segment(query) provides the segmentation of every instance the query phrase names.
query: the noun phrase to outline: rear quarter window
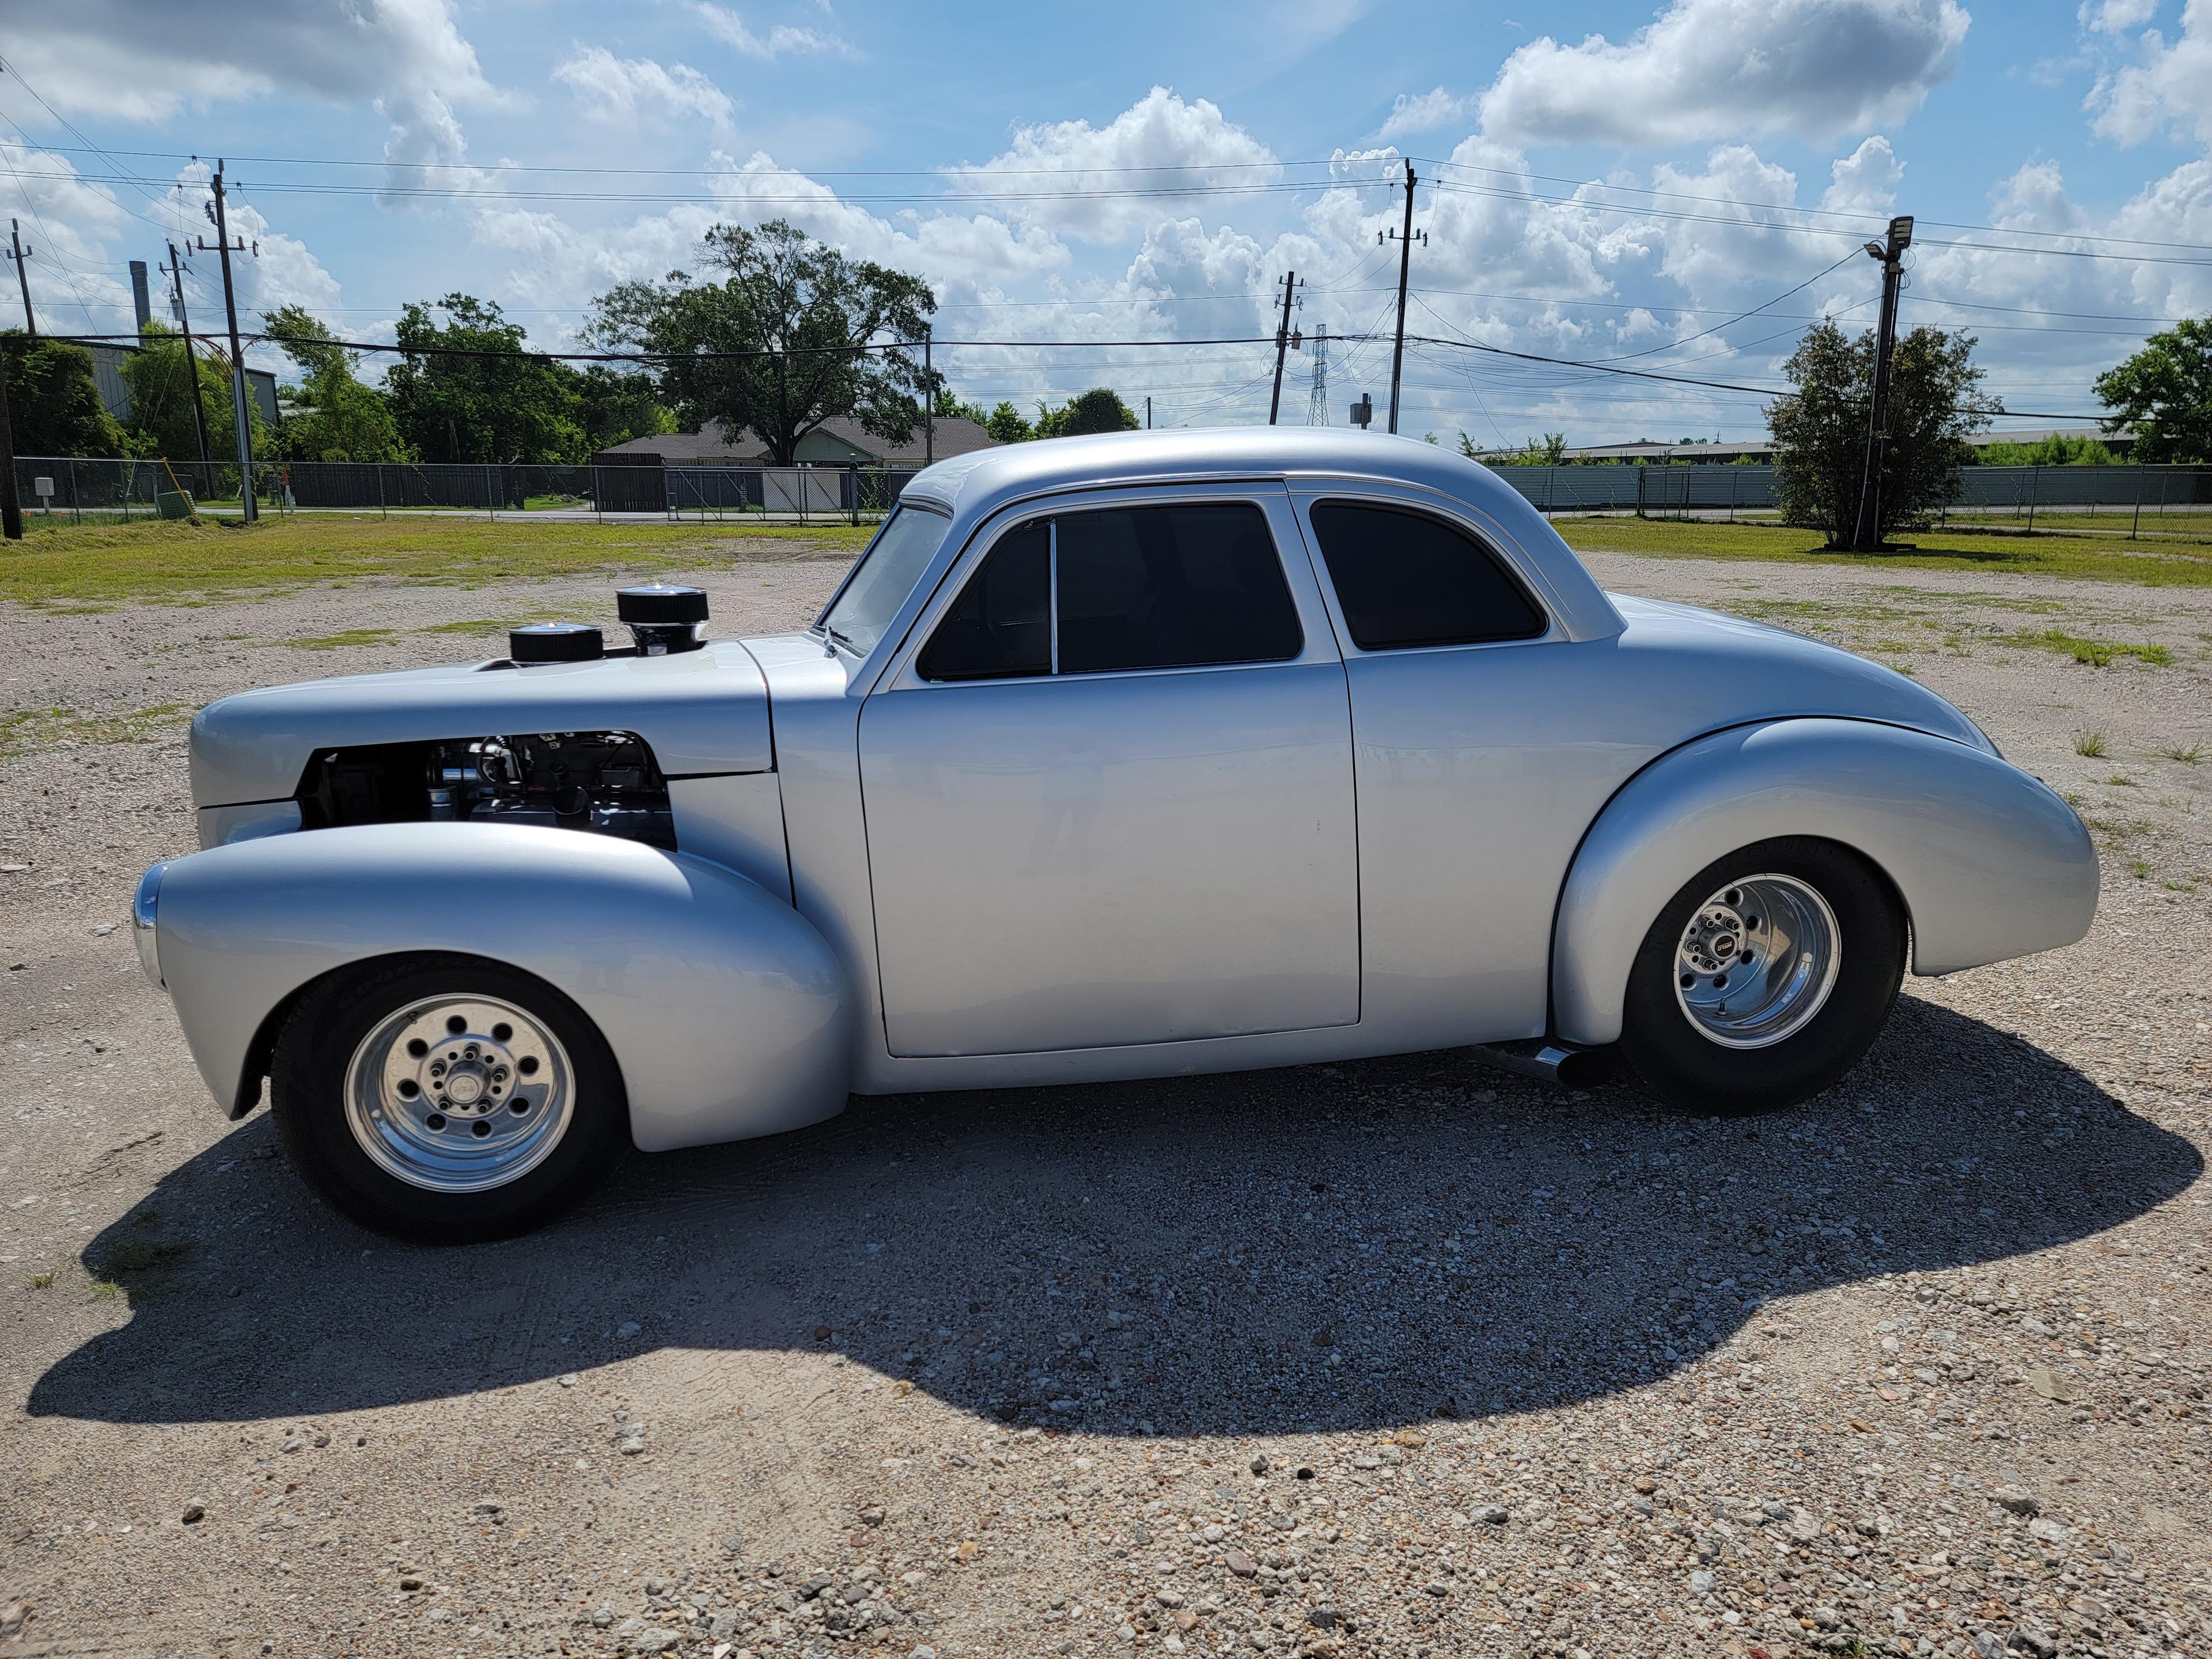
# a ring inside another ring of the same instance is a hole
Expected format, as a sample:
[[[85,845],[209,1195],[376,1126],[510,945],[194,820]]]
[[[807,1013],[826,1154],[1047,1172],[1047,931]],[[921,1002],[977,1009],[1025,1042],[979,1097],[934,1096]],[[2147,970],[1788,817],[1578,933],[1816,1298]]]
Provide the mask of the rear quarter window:
[[[1363,652],[1527,640],[1541,636],[1549,627],[1547,617],[1494,553],[1460,528],[1431,514],[1369,502],[1323,500],[1312,505],[1309,516],[1353,642]]]

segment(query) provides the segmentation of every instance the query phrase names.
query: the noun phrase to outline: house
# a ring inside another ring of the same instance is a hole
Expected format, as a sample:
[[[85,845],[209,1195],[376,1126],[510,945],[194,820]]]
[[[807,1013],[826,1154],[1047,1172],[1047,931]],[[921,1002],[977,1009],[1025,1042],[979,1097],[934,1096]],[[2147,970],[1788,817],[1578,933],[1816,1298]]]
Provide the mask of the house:
[[[695,433],[635,438],[592,455],[592,465],[605,466],[635,465],[677,467],[751,466],[772,464],[767,444],[748,428],[732,438],[719,421],[709,421]],[[919,468],[925,465],[925,430],[918,427],[907,442],[894,444],[864,432],[858,421],[840,417],[825,420],[799,440],[794,458],[801,466]],[[927,447],[939,459],[995,446],[998,442],[981,425],[962,417],[939,417],[934,422],[933,443]]]

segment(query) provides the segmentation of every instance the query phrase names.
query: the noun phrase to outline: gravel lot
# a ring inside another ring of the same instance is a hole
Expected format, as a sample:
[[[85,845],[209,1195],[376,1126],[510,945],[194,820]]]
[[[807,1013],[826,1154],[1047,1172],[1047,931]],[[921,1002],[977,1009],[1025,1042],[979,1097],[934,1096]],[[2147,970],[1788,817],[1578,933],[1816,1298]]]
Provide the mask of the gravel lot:
[[[1595,556],[1607,585],[1761,615],[1906,665],[2079,803],[2098,830],[2106,880],[2096,931],[2071,951],[1911,986],[1867,1064],[1798,1113],[1741,1123],[1664,1116],[1626,1086],[1559,1095],[1484,1072],[1455,1054],[1171,1083],[860,1102],[829,1125],[769,1142],[634,1160],[586,1212],[536,1237],[465,1252],[400,1249],[332,1218],[287,1171],[264,1113],[229,1126],[204,1095],[165,1000],[139,981],[123,915],[138,870],[191,844],[182,714],[242,686],[470,654],[447,624],[609,612],[607,581],[413,592],[355,586],[243,602],[0,618],[0,1654],[1011,1655],[1164,1653],[2127,1655],[2212,1651],[2207,1415],[2212,845],[2212,592]],[[781,545],[707,570],[720,633],[787,626],[809,614],[843,565]],[[2080,665],[2048,634],[2164,650]]]

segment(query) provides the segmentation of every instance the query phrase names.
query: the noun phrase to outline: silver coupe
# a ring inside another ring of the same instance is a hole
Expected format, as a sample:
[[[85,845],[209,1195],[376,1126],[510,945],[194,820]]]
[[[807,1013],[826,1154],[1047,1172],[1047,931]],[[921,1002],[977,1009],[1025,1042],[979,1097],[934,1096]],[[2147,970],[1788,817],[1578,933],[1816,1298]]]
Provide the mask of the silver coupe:
[[[1932,975],[2074,943],[2093,921],[2100,872],[2075,813],[1943,699],[1890,670],[1790,634],[1694,609],[1606,593],[1523,497],[1484,469],[1428,445],[1355,434],[1262,429],[1120,434],[991,448],[921,472],[811,629],[765,638],[707,639],[705,594],[658,584],[620,595],[627,644],[568,623],[516,629],[505,659],[252,690],[212,704],[193,723],[190,767],[202,849],[146,872],[134,915],[145,971],[168,992],[205,1082],[234,1118],[269,1094],[281,1139],[301,1173],[347,1215],[396,1235],[455,1242],[525,1230],[576,1200],[629,1147],[659,1152],[787,1131],[835,1115],[852,1095],[1154,1077],[1476,1045],[1501,1063],[1577,1081],[1619,1056],[1660,1100],[1703,1114],[1785,1107],[1836,1081],[1875,1040],[1906,971]]]

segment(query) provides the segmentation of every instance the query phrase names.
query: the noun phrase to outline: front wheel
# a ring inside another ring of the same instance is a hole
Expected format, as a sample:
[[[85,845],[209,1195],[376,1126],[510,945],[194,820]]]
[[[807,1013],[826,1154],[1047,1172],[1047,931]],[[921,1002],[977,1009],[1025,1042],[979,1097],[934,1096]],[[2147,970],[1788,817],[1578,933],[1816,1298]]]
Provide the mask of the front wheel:
[[[425,955],[389,959],[335,973],[309,988],[287,1021],[271,1056],[272,1114],[293,1165],[335,1207],[363,1226],[422,1243],[474,1242],[527,1231],[576,1202],[619,1158],[629,1145],[627,1106],[618,1068],[599,1030],[570,999],[536,977],[482,958]]]
[[[1858,854],[1833,842],[1793,836],[1755,843],[1714,862],[1684,885],[1654,921],[1636,957],[1627,989],[1621,1047],[1629,1063],[1654,1093],[1678,1109],[1711,1115],[1741,1115],[1793,1106],[1838,1079],[1867,1052],[1888,1017],[1900,985],[1907,929],[1900,905],[1886,878]]]

